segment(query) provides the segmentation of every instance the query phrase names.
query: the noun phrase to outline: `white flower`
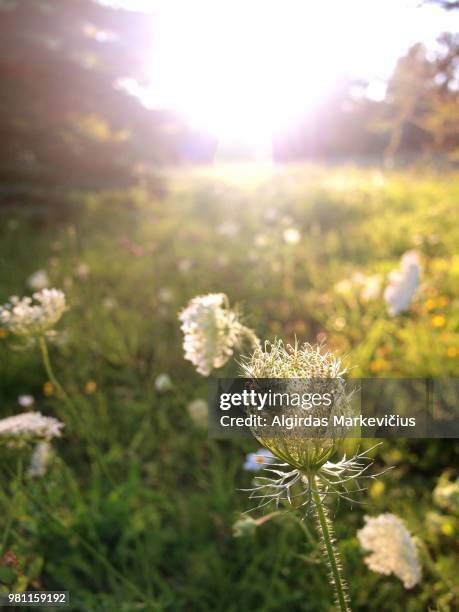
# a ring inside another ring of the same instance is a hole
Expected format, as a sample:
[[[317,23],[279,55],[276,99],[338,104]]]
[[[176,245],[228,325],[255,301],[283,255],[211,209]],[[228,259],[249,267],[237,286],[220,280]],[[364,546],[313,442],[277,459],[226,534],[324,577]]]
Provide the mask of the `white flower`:
[[[185,354],[185,358],[194,364],[198,372],[204,376],[208,376],[213,369],[222,367],[232,355],[235,347],[239,342],[245,330],[238,320],[237,314],[229,308],[228,299],[225,294],[210,294],[203,296],[198,296],[192,299],[184,310],[179,314],[179,318],[182,323],[181,328],[184,333],[184,339],[183,346]]]
[[[335,284],[334,288],[336,292],[342,295],[347,296],[354,291],[359,291],[362,302],[368,302],[374,300],[379,297],[381,289],[382,278],[380,274],[368,275],[370,276],[365,275],[360,272],[354,272],[350,279],[344,279]]]
[[[348,279],[343,279],[335,284],[334,287],[335,291],[340,294],[343,295],[349,294],[352,290],[353,286],[352,282]]]
[[[50,280],[48,276],[46,270],[40,269],[31,275],[27,280],[27,285],[30,289],[35,291],[39,291],[50,286]]]
[[[77,266],[75,270],[76,275],[80,278],[84,280],[84,279],[89,278],[88,277],[90,273],[90,269],[89,265],[83,262],[82,262],[77,265]]]
[[[195,424],[203,428],[207,426],[208,410],[208,402],[203,399],[195,399],[188,404],[187,409],[188,413]]]
[[[362,301],[367,302],[377,299],[380,295],[381,289],[382,278],[380,274],[376,274],[365,277],[361,291],[361,297]]]
[[[169,287],[164,287],[159,290],[158,295],[159,300],[165,304],[169,304],[173,302],[174,298],[174,291]]]
[[[421,568],[413,539],[400,518],[387,512],[376,517],[365,516],[365,526],[356,533],[362,548],[370,553],[364,560],[371,570],[387,575],[392,573],[399,577],[407,589],[414,587],[421,579]]]
[[[18,404],[22,407],[27,408],[33,405],[35,400],[33,396],[28,394],[23,394],[19,396],[18,397]]]
[[[31,478],[37,478],[42,477],[46,474],[48,466],[53,454],[51,445],[48,441],[44,441],[37,444],[31,458],[28,474]]]
[[[283,235],[284,241],[288,244],[294,245],[298,243],[301,239],[301,235],[298,229],[292,227],[284,230]]]
[[[10,302],[0,307],[0,326],[4,326],[12,333],[21,336],[36,335],[40,335],[51,329],[59,320],[66,309],[65,295],[62,291],[55,289],[44,289],[41,291],[33,294],[33,299],[29,297],[25,297],[21,299],[15,296],[10,298]]]
[[[22,447],[29,443],[48,440],[54,437],[60,437],[64,424],[54,418],[44,416],[39,412],[27,412],[0,420],[0,442],[4,442],[8,447]]]
[[[157,376],[155,380],[155,388],[159,393],[163,393],[168,391],[172,389],[173,385],[172,381],[169,375],[165,373],[162,373]]]
[[[107,311],[111,311],[117,308],[118,304],[115,298],[109,297],[109,296],[104,298],[103,302],[102,302],[104,307]]]
[[[389,314],[393,316],[407,310],[419,284],[421,268],[417,251],[409,251],[402,256],[400,269],[392,272],[389,277],[389,283],[384,292],[384,299],[387,305]]]

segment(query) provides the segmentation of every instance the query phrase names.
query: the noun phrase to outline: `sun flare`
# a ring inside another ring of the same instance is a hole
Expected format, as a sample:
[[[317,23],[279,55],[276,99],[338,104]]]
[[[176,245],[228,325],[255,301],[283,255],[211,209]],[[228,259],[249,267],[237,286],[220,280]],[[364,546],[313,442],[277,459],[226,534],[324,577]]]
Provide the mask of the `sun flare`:
[[[406,39],[406,24],[394,21],[392,11],[378,12],[375,3],[355,0],[349,3],[335,2],[326,3],[297,0],[198,0],[188,3],[169,0],[155,4],[159,23],[147,69],[153,83],[150,94],[154,106],[175,110],[193,126],[226,141],[243,143],[255,148],[264,146],[276,134],[294,126],[324,100],[343,78],[357,74],[361,76],[387,73],[394,55]]]

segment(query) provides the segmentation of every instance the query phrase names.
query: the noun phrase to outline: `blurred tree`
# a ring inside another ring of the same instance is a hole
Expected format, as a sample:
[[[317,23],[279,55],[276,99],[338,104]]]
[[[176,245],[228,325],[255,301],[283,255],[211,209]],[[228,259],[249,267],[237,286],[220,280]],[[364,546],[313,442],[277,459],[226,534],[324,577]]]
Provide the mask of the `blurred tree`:
[[[428,0],[429,5],[430,4],[436,4],[447,10],[450,10],[459,9],[459,0]]]
[[[385,153],[386,160],[392,160],[396,154],[402,151],[421,152],[426,156],[444,154],[455,160],[459,152],[459,82],[458,78],[459,60],[459,36],[449,33],[443,33],[438,40],[438,45],[435,51],[429,51],[420,43],[413,46],[406,55],[400,59],[389,83],[385,103],[382,107],[383,125],[391,135]]]
[[[139,162],[150,163],[176,157],[182,127],[178,124],[174,135],[166,126],[174,120],[162,113],[154,113],[143,106],[137,98],[121,86],[123,80],[143,78],[145,51],[154,32],[153,22],[141,13],[111,8],[91,0],[0,0],[0,79],[2,94],[0,101],[0,181],[4,186],[3,201],[15,194],[40,194],[40,188],[48,194],[51,187],[93,187],[124,184],[131,178]]]

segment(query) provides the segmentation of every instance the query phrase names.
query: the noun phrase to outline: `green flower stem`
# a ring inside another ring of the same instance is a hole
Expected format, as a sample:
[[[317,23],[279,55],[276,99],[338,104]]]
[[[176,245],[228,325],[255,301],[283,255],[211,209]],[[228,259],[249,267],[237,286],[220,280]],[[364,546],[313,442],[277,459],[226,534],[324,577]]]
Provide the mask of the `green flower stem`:
[[[91,427],[87,425],[82,413],[78,411],[71,399],[57,379],[54,373],[49,356],[46,340],[44,336],[39,336],[39,344],[45,369],[48,377],[56,390],[56,394],[60,399],[64,400],[74,418],[81,421],[84,427],[85,432],[89,439],[90,447],[93,451],[96,460],[101,470],[113,486],[114,483],[104,463],[100,452],[99,445],[92,432]]]
[[[333,583],[336,593],[338,606],[341,612],[350,612],[350,608],[347,602],[345,583],[341,573],[338,555],[333,542],[332,533],[332,527],[320,493],[320,484],[316,476],[312,475],[309,478],[310,489],[315,508],[321,535],[326,553],[328,557],[329,564],[333,579]]]
[[[44,336],[39,336],[39,344],[46,372],[49,379],[55,388],[58,396],[62,399],[69,400],[68,396],[54,374],[51,364],[50,359],[46,341]]]
[[[0,553],[3,554],[6,549],[10,532],[11,530],[14,518],[14,514],[16,509],[16,502],[19,494],[22,489],[23,471],[23,457],[20,451],[17,461],[16,480],[14,493],[12,502],[10,499],[8,517],[4,532],[2,538]]]

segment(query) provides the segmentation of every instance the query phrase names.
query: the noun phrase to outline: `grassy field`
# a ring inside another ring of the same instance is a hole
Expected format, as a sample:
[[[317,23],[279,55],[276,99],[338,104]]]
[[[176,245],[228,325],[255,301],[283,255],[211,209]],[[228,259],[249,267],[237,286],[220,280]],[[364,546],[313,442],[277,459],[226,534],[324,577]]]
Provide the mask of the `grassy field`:
[[[206,429],[193,420],[187,408],[192,400],[207,397],[207,383],[184,358],[177,312],[195,295],[222,291],[245,312],[245,322],[263,339],[322,341],[347,360],[353,376],[459,376],[459,175],[301,166],[235,166],[165,172],[150,185],[124,192],[77,195],[58,210],[43,206],[0,209],[0,304],[11,295],[28,295],[27,279],[35,270],[45,270],[53,286],[65,290],[69,307],[49,348],[55,372],[71,397],[71,407],[58,398],[45,373],[37,346],[26,346],[8,333],[0,332],[0,417],[19,413],[18,396],[30,393],[35,399],[34,408],[65,422],[64,436],[54,443],[55,454],[46,476],[34,479],[17,469],[30,455],[9,449],[0,450],[0,589],[42,588],[71,591],[71,610],[99,611],[176,610],[224,612],[292,610],[322,612],[330,609],[332,596],[312,520],[300,521],[292,514],[284,519],[274,518],[246,537],[233,537],[233,524],[252,504],[240,489],[250,486],[253,475],[242,469],[246,454],[259,448],[255,442],[208,440]],[[362,506],[331,505],[354,610],[451,611],[459,610],[459,493],[443,498],[435,487],[459,476],[457,440],[386,440],[375,452],[375,470],[396,466],[369,487]],[[374,573],[365,565],[356,535],[365,516],[384,512],[399,514],[419,542],[423,575],[420,585],[407,591],[398,578]],[[414,248],[421,254],[423,278],[409,311],[390,318],[381,295],[390,271],[398,267],[401,254]],[[159,374],[168,374],[173,388],[161,391],[154,385]],[[234,361],[223,369],[224,376],[238,372]]]

